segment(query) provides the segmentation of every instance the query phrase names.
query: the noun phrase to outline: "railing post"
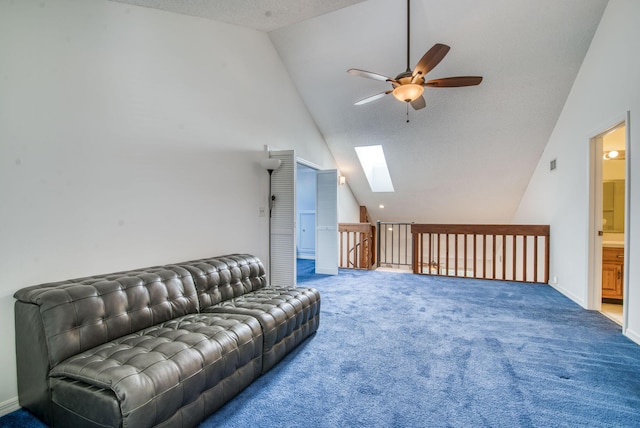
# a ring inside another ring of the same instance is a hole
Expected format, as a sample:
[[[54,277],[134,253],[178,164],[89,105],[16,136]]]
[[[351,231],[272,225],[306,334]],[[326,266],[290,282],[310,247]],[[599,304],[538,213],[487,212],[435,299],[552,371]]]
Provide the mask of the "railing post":
[[[381,242],[380,237],[381,239],[381,234],[380,221],[376,221],[377,229],[377,233],[376,231],[377,236],[376,243],[376,266],[380,268],[380,258],[381,254],[380,250],[381,246]]]

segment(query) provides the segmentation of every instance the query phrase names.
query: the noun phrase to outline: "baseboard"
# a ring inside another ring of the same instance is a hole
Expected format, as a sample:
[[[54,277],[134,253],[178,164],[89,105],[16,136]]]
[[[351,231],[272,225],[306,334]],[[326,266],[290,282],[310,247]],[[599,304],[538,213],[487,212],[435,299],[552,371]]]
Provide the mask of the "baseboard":
[[[317,274],[336,275],[338,274],[338,270],[337,267],[324,267],[316,265],[315,272]]]
[[[640,345],[640,334],[629,329],[626,329],[624,335],[633,341],[637,344]]]
[[[20,409],[18,398],[19,397],[15,397],[0,403],[0,417]]]
[[[586,306],[584,300],[576,295],[575,295],[567,290],[565,288],[561,287],[556,283],[549,282],[548,286],[550,286],[573,301],[579,305],[584,308],[586,308]]]

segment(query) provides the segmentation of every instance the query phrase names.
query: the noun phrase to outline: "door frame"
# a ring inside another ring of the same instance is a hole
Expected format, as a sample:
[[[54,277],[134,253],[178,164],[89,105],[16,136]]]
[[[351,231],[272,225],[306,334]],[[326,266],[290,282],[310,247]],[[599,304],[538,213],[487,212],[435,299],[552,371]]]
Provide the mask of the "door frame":
[[[316,225],[315,256],[316,264],[315,273],[335,275],[338,274],[338,250],[335,251],[335,266],[326,269],[318,265],[318,261],[321,257],[324,261],[325,248],[321,248],[319,245],[318,232],[318,212],[319,208],[316,202]],[[319,166],[300,157],[296,157],[296,162],[301,165],[308,167],[316,171],[316,186],[318,182],[318,173],[330,171],[336,171],[336,187],[337,185],[337,169],[324,169]],[[338,212],[336,212],[336,222],[335,226],[336,236],[336,243],[338,239],[337,235],[338,221]],[[336,201],[336,210],[339,210],[339,201]],[[316,187],[316,201],[318,197],[318,191]]]
[[[587,279],[588,283],[586,301],[587,309],[600,311],[602,303],[602,238],[597,232],[602,229],[602,184],[603,178],[602,155],[603,149],[602,136],[608,132],[624,124],[625,128],[625,198],[624,243],[623,296],[623,318],[622,333],[625,333],[628,320],[628,312],[629,308],[627,304],[629,292],[629,252],[630,196],[631,183],[630,176],[630,111],[626,111],[624,115],[608,122],[608,126],[602,126],[599,131],[592,132],[589,138],[589,167],[588,188],[589,194],[588,201],[588,228],[587,235],[588,248]]]

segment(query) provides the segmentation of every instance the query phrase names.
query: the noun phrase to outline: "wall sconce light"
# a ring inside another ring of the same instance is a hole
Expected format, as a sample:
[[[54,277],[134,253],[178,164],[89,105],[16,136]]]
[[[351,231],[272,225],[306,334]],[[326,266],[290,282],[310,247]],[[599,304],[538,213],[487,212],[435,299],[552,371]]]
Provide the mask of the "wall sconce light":
[[[281,160],[274,158],[267,158],[262,160],[261,165],[268,171],[269,175],[269,217],[268,240],[269,244],[268,253],[268,271],[269,285],[271,285],[271,274],[272,244],[272,232],[271,234],[272,226],[272,210],[275,200],[275,196],[272,192],[272,175],[273,171],[278,169],[281,165]]]
[[[339,184],[341,185],[345,185],[346,183],[346,177],[341,175],[339,177]]]
[[[269,175],[269,217],[271,218],[272,214],[272,210],[275,199],[275,195],[273,195],[272,190],[272,175],[273,171],[278,169],[281,164],[281,160],[273,158],[268,158],[263,160],[262,161],[262,166],[268,171]]]

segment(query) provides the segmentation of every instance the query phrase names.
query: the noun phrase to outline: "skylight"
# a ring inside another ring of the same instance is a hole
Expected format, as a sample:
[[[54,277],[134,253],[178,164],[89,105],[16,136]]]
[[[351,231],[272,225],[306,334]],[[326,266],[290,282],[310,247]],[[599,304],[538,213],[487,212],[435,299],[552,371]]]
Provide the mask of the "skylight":
[[[384,154],[383,149],[381,145],[375,145],[369,146],[355,147],[356,152],[362,167],[370,186],[372,192],[395,192],[392,183]]]

